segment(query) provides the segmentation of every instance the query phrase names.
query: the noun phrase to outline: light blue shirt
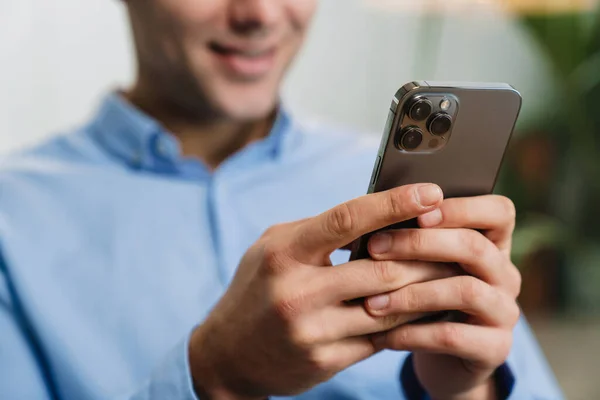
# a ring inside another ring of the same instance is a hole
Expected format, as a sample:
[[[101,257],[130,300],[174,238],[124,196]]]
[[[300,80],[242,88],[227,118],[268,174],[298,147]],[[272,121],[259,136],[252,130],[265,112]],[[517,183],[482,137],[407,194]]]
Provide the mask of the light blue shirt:
[[[0,160],[0,399],[112,400],[116,399],[163,400],[195,400],[187,362],[187,342],[192,328],[203,320],[226,289],[245,250],[272,224],[313,216],[365,192],[378,146],[378,139],[303,123],[282,110],[270,135],[226,160],[215,172],[210,172],[201,162],[181,156],[177,141],[156,122],[122,100],[118,95],[108,96],[93,121],[84,127],[23,152]],[[414,386],[410,374],[399,374],[408,353],[383,351],[294,399],[402,399],[419,395],[406,396],[403,387]],[[507,385],[513,399],[558,399],[563,397],[524,319],[515,330],[514,346],[505,373],[514,377]],[[346,262],[348,255],[340,250],[332,256],[334,263]]]

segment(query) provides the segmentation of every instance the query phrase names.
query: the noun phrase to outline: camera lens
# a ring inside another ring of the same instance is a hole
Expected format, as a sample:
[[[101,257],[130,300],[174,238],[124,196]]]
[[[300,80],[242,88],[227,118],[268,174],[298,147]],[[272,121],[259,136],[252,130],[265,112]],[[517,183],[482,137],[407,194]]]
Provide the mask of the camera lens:
[[[418,127],[410,126],[412,127],[407,127],[401,130],[396,141],[398,146],[406,150],[410,151],[414,150],[419,147],[423,139],[423,135],[421,131]]]
[[[451,128],[452,124],[452,120],[451,116],[445,113],[440,113],[433,115],[428,124],[428,128],[431,133],[435,135],[443,135],[449,132]]]
[[[428,100],[424,98],[416,98],[411,104],[409,108],[409,112],[408,113],[410,118],[415,121],[422,121],[426,119],[431,113],[433,108],[432,103]]]

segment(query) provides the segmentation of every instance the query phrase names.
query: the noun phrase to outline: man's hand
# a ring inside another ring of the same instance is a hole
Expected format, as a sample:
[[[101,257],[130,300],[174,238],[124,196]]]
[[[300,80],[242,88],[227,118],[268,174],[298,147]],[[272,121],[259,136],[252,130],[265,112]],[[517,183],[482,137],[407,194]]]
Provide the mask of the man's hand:
[[[376,352],[368,334],[388,330],[422,315],[421,310],[383,318],[371,316],[357,299],[397,290],[408,285],[456,275],[458,268],[433,262],[359,260],[331,268],[330,254],[365,234],[393,224],[422,215],[439,207],[443,197],[440,188],[434,185],[411,185],[355,199],[316,217],[272,227],[246,253],[228,290],[204,323],[195,330],[190,340],[189,357],[191,370],[196,389],[203,398],[235,399],[246,398],[262,398],[272,395],[290,395],[302,392],[330,378],[340,371]]]
[[[460,322],[441,322],[426,324],[405,325],[372,337],[376,347],[412,351],[415,371],[419,380],[432,399],[495,399],[494,383],[491,378],[496,369],[507,359],[512,343],[512,331],[518,320],[520,313],[516,300],[520,290],[521,280],[519,272],[510,260],[511,237],[514,227],[515,211],[511,200],[497,196],[445,200],[440,208],[419,217],[420,229],[396,231],[374,236],[369,243],[370,253],[374,260],[419,260],[458,263],[469,274],[409,285],[388,294],[367,299],[365,305],[371,314],[386,319],[390,316],[446,310],[459,310],[467,315],[466,320]]]

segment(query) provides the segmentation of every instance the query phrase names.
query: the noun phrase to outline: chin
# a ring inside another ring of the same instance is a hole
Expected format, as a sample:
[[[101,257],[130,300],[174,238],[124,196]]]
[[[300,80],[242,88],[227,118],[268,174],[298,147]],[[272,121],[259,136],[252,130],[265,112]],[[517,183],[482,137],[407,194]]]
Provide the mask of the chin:
[[[258,120],[266,118],[274,111],[278,104],[278,92],[271,90],[267,91],[251,91],[247,92],[233,91],[229,91],[216,102],[216,111],[228,120],[241,122]]]

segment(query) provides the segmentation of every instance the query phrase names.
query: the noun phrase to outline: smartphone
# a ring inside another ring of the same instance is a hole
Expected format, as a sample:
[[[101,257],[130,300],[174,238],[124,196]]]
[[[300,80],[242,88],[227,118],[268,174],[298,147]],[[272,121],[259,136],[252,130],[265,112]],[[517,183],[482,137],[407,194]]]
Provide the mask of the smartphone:
[[[492,193],[509,142],[520,112],[522,102],[521,95],[510,85],[502,83],[462,83],[418,81],[408,83],[398,90],[391,104],[382,140],[367,192],[374,193],[409,184],[420,183],[435,183],[441,187],[446,198],[477,196]],[[350,260],[369,258],[367,244],[372,232],[353,242]],[[416,219],[389,226],[383,229],[419,228]]]

